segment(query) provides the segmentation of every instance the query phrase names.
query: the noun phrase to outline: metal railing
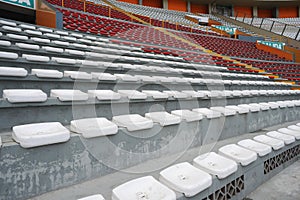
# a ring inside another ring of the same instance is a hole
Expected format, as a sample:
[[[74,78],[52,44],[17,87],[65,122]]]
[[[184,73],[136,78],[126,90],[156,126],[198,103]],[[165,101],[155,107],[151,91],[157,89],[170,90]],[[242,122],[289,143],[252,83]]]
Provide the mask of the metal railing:
[[[249,16],[246,14],[236,13],[235,17],[233,18],[236,20],[245,23],[249,25],[263,29],[277,34],[283,36],[296,40],[299,40],[300,38],[300,27],[295,26],[284,23],[266,18],[259,18],[251,16]]]

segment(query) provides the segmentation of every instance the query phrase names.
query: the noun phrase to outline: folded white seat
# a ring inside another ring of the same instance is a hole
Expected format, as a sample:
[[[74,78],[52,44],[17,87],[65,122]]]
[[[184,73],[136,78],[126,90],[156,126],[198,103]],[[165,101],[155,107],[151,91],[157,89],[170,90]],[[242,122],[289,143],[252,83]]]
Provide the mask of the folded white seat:
[[[35,75],[40,78],[63,78],[63,73],[57,70],[43,69],[32,69],[31,72],[34,76]]]
[[[195,108],[197,109],[193,109],[192,111],[200,113],[205,116],[205,117],[209,119],[213,118],[217,118],[221,117],[221,113],[217,111],[208,109],[209,108]]]
[[[288,128],[281,128],[277,130],[279,132],[290,135],[294,136],[298,141],[300,138],[300,131],[296,130],[296,128],[292,125],[293,126],[288,126]]]
[[[105,200],[104,197],[100,194],[95,194],[97,195],[93,195],[86,197],[78,199],[76,200]]]
[[[26,77],[28,73],[27,74],[27,70],[23,68],[13,67],[5,67],[0,66],[0,76],[7,76],[22,77]]]
[[[2,26],[2,30],[3,29],[7,31],[14,32],[22,32],[22,29],[20,28],[8,26],[4,25],[6,26]]]
[[[295,106],[295,105],[294,101],[289,100],[284,102],[286,103],[286,104],[288,108],[291,108]]]
[[[279,108],[279,104],[278,104],[275,102],[268,102],[268,104],[269,104],[271,109],[278,109]]]
[[[287,106],[286,102],[284,101],[275,101],[277,102],[274,102],[278,104],[280,108],[286,108]]]
[[[35,50],[39,50],[40,49],[39,45],[28,44],[24,43],[16,43],[15,45],[20,48],[23,49]]]
[[[271,146],[261,143],[255,141],[250,139],[244,139],[246,140],[242,140],[237,143],[239,145],[245,148],[255,152],[261,157],[266,155],[270,153],[271,153],[272,149]]]
[[[243,166],[246,166],[253,162],[257,159],[257,155],[256,152],[243,148],[235,144],[230,144],[220,148],[218,152],[219,152],[220,155],[223,155],[229,158],[234,160],[239,163]]]
[[[280,148],[284,147],[284,141],[277,139],[264,135],[257,135],[259,136],[255,136],[253,139],[256,141],[270,146],[275,150],[282,149]]]
[[[221,91],[214,90],[210,91],[210,93],[208,95],[208,97],[213,98],[218,98],[223,96],[225,94]]]
[[[188,110],[173,110],[175,111],[171,111],[171,114],[178,116],[182,119],[180,120],[186,120],[188,122],[199,121],[203,119],[203,115],[200,113]]]
[[[2,52],[1,50],[0,54],[0,58],[7,59],[18,59],[18,54],[16,53],[6,52]]]
[[[293,100],[295,106],[299,107],[300,105],[300,100]]]
[[[207,173],[201,170],[186,162],[176,164],[167,168],[160,172],[160,174],[159,181],[170,188],[174,190],[184,194],[186,197],[190,197],[194,196],[212,185],[212,176]]]
[[[250,110],[248,108],[236,106],[234,105],[228,105],[230,106],[225,106],[226,109],[230,109],[235,111],[240,114],[245,114],[250,112]]]
[[[296,131],[299,131],[300,133],[300,123],[295,124],[297,125],[291,125],[286,128]]]
[[[7,90],[3,90],[3,98],[6,99],[11,103],[21,103],[38,102],[45,102],[47,99],[47,94],[42,91],[43,90],[35,89],[5,89]]]
[[[31,55],[27,54],[23,54],[22,57],[28,61],[37,62],[49,62],[50,60],[51,59],[47,56]]]
[[[30,35],[38,36],[42,36],[43,35],[42,32],[35,30],[25,30],[24,32]]]
[[[142,93],[144,93],[148,96],[152,97],[154,99],[168,99],[169,95],[165,93],[155,90],[142,90]]]
[[[64,71],[64,77],[70,77],[72,79],[79,79],[86,80],[90,80],[92,79],[92,75],[86,72],[78,71]]]
[[[135,77],[139,80],[143,81],[144,82],[148,82],[146,83],[150,82],[152,83],[157,81],[156,80],[156,79],[151,76],[139,75],[135,75]]]
[[[121,96],[120,94],[115,92],[111,90],[88,90],[88,93],[90,97],[95,98],[95,97],[99,100],[118,100],[122,97]]]
[[[236,106],[243,108],[244,109],[249,109],[251,113],[252,112],[259,112],[260,110],[260,106],[255,105],[257,106],[253,105],[251,106],[248,104],[241,104]]]
[[[58,98],[61,101],[87,101],[88,99],[88,94],[85,93],[79,90],[67,89],[52,89],[50,92],[50,97]]]
[[[67,47],[71,46],[70,45],[70,43],[68,42],[60,41],[56,40],[52,40],[52,43],[56,45]]]
[[[126,97],[131,100],[145,100],[147,97],[147,95],[143,93],[136,90],[118,90],[118,93],[121,94],[121,95]]]
[[[57,63],[62,64],[68,64],[72,65],[76,64],[76,60],[74,59],[66,58],[56,57],[52,57],[52,59],[51,60]]]
[[[237,171],[238,167],[237,163],[236,162],[232,160],[215,153],[216,152],[208,152],[210,153],[203,154],[197,157],[193,160],[193,165],[200,169],[201,169],[213,175],[215,175],[220,179],[226,178],[227,177]]]
[[[146,199],[151,200],[176,200],[176,196],[175,192],[170,189],[155,179],[151,176],[145,176],[147,177],[143,177],[132,180],[120,185],[112,190],[112,200],[142,200]]]
[[[159,76],[151,76],[157,80],[155,81],[158,81],[162,83],[170,83],[175,82],[173,80],[167,77]]]
[[[109,81],[113,81],[117,80],[117,77],[114,75],[107,73],[102,73],[92,72],[91,74],[93,78],[95,78],[101,80]]]
[[[271,105],[269,103],[261,102],[262,103],[258,103],[261,107],[262,110],[267,110],[271,109]]]
[[[196,98],[201,98],[205,97],[205,94],[202,92],[191,90],[183,90],[182,93],[184,93],[191,97]]]
[[[254,107],[256,106],[260,108],[261,111],[266,111],[270,109],[271,108],[267,105],[262,105],[258,103],[250,103],[249,106]]]
[[[56,53],[63,53],[64,51],[65,50],[61,48],[57,48],[48,46],[43,46],[42,49],[49,52]]]
[[[71,121],[70,126],[70,130],[77,133],[82,134],[82,136],[86,138],[90,138],[104,136],[116,134],[118,131],[118,129],[117,125],[110,121],[105,118],[87,118],[85,119],[80,119]]]
[[[267,132],[266,135],[280,140],[284,141],[285,145],[288,145],[295,142],[295,137],[291,135],[284,134],[277,131],[270,131],[272,132]]]
[[[137,82],[138,80],[136,77],[128,74],[114,74],[117,78],[118,79],[123,81],[132,82]]]
[[[145,116],[146,118],[150,119],[154,122],[158,123],[162,126],[166,126],[170,125],[179,124],[181,122],[181,118],[179,116],[173,115],[167,112],[161,111],[163,112],[154,112],[146,113]]]
[[[11,39],[21,40],[26,41],[28,40],[28,37],[23,35],[11,34],[9,34],[5,35]]]
[[[86,54],[84,53],[86,52],[77,50],[69,49],[65,49],[65,52],[71,55],[79,56],[83,56]]]
[[[176,99],[185,99],[189,97],[189,95],[185,93],[177,91],[173,91],[174,90],[170,91],[163,91],[163,93],[165,93],[169,95],[169,97],[172,97]]]
[[[216,106],[218,107],[210,107],[210,109],[221,113],[225,116],[232,116],[236,114],[237,112],[235,110],[226,108],[227,107]]]
[[[46,145],[64,142],[68,141],[70,138],[70,133],[68,129],[64,127],[61,123],[57,122],[50,122],[48,123],[42,123],[30,124],[15,126],[13,128],[12,138],[24,148],[28,148]]]
[[[18,25],[14,22],[12,22],[4,20],[0,20],[0,24],[8,25],[9,26],[15,27]]]
[[[61,36],[61,39],[68,40],[66,41],[76,42],[77,39],[75,37],[65,36]]]
[[[49,37],[47,38],[60,39],[60,35],[51,33],[46,33],[43,35]]]
[[[0,40],[0,46],[9,47],[11,46],[11,42],[9,41],[4,40]],[[1,37],[1,33],[0,35]]]
[[[52,42],[48,39],[41,38],[35,37],[31,37],[30,39],[35,42],[46,44],[50,44]],[[27,39],[24,40],[28,40],[28,36]],[[24,37],[26,37],[25,35]]]
[[[54,31],[51,29],[41,27],[37,29],[41,31],[43,32],[50,33],[51,33]]]
[[[153,127],[153,121],[140,115],[136,114],[127,114],[129,115],[124,115],[114,116],[112,119],[113,122],[118,126],[127,128],[128,131],[135,131],[140,130],[149,129]]]
[[[232,96],[235,97],[242,97],[243,95],[242,91],[237,90],[233,90],[232,92]]]

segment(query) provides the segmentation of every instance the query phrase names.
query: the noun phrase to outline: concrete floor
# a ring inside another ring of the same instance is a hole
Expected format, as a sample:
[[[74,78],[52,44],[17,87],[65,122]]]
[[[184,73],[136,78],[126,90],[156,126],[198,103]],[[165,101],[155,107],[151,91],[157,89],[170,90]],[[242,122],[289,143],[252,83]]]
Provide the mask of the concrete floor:
[[[281,172],[265,183],[263,184],[250,194],[245,200],[296,200],[300,200],[300,160],[299,160],[292,165],[288,167]]]

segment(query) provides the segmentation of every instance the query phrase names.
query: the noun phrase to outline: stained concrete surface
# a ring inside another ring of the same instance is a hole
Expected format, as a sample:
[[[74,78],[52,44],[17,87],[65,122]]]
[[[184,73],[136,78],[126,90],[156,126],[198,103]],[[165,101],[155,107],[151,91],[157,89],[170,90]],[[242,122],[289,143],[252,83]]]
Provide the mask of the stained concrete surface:
[[[247,200],[300,200],[300,160],[298,160],[298,161],[291,165],[275,176],[268,181],[263,184],[254,191],[249,195],[248,194]]]

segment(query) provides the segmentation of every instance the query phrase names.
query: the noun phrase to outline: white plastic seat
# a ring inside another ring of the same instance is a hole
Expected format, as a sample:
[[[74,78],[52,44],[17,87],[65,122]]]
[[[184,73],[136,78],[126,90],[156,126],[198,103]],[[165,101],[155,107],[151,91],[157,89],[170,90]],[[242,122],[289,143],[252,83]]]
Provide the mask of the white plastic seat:
[[[270,105],[267,103],[263,103],[265,102],[261,103],[258,103],[259,106],[261,106],[261,110],[263,110],[263,111],[271,109],[271,105]],[[251,107],[251,104],[250,105]]]
[[[70,43],[68,42],[54,40],[51,42],[56,45],[68,47],[70,46]]]
[[[72,65],[76,64],[76,60],[75,59],[65,58],[56,57],[52,57],[52,59],[51,60],[57,63],[61,64],[65,64]]]
[[[35,42],[46,44],[50,44],[51,41],[48,39],[41,38],[35,37],[31,37],[31,40]],[[27,39],[24,40],[28,40],[28,36]],[[26,37],[25,35],[24,37]]]
[[[84,56],[85,54],[85,52],[83,51],[69,49],[65,49],[65,52],[71,55],[80,56]]]
[[[255,152],[261,157],[266,155],[270,153],[271,153],[272,150],[271,146],[254,141],[250,139],[244,139],[246,140],[242,140],[237,143],[239,145],[245,148]]]
[[[287,106],[286,102],[284,101],[277,101],[275,102],[280,105],[278,106],[281,108],[286,108]]]
[[[153,121],[137,114],[131,114],[129,115],[124,115],[114,116],[112,119],[112,120],[116,125],[120,127],[124,127],[129,131],[135,131],[140,130],[149,129],[153,127]]]
[[[147,83],[151,82],[150,83],[156,82],[156,79],[150,76],[140,75],[135,75],[135,76],[137,79]]]
[[[148,96],[152,97],[154,99],[168,99],[169,95],[165,93],[159,91],[153,90],[142,90],[142,93],[144,93]]]
[[[256,141],[270,146],[275,150],[282,149],[280,148],[284,147],[284,141],[277,139],[264,135],[257,135],[259,136],[255,136],[253,139]]]
[[[39,50],[40,49],[39,45],[35,45],[23,43],[16,43],[16,46],[20,47],[18,48],[33,50]]]
[[[68,129],[64,127],[61,123],[57,122],[52,122],[48,123],[43,123],[29,124],[17,126],[14,126],[13,129],[12,138],[24,148],[28,148],[46,145],[64,142],[68,141],[70,138],[70,133]]]
[[[31,72],[34,76],[35,75],[40,78],[63,78],[63,73],[57,70],[43,69],[32,69]]]
[[[171,114],[178,116],[182,119],[180,120],[186,120],[188,122],[199,121],[203,119],[203,115],[197,112],[192,111],[188,110],[173,110],[175,111],[171,111]]]
[[[78,199],[76,200],[105,200],[104,197],[100,194],[95,194],[97,195],[93,195],[86,197]]]
[[[22,29],[15,27],[8,26],[4,25],[6,26],[2,26],[3,29],[7,31],[14,32],[22,32]]]
[[[56,30],[55,33],[60,35],[67,36],[69,35],[69,33],[65,31]]]
[[[181,122],[181,118],[175,115],[173,115],[167,112],[162,111],[160,112],[155,112],[147,113],[146,112],[145,117],[150,119],[154,122],[158,123],[162,126],[166,126],[170,125],[179,124]]]
[[[121,96],[120,94],[115,92],[111,90],[88,90],[88,92],[89,96],[95,98],[95,97],[99,100],[118,100],[122,97]]]
[[[60,39],[60,35],[51,33],[46,33],[43,35],[49,37],[47,38]]]
[[[36,89],[5,89],[7,90],[3,90],[3,98],[12,103],[21,103],[38,102],[45,102],[47,99],[47,94],[45,94],[42,90]]]
[[[0,76],[6,76],[21,77],[26,77],[28,73],[26,72],[28,71],[23,68],[13,67],[0,67]]]
[[[0,20],[0,24],[8,25],[9,26],[15,27],[18,25],[14,22],[4,20]]]
[[[279,104],[278,104],[275,102],[268,102],[268,104],[269,104],[271,109],[278,109],[279,108]]]
[[[284,134],[277,131],[270,131],[272,132],[267,132],[266,135],[280,140],[284,141],[285,145],[288,145],[295,142],[295,137],[290,135]]]
[[[177,91],[173,91],[174,90],[170,91],[164,91],[162,92],[166,94],[170,96],[168,97],[172,97],[176,99],[185,99],[189,97],[189,95],[185,93]]]
[[[230,109],[235,111],[240,114],[245,114],[250,112],[250,110],[248,108],[236,106],[234,105],[228,105],[230,106],[225,106],[226,109]]]
[[[141,92],[134,90],[118,90],[118,93],[121,94],[121,95],[126,97],[131,100],[145,100],[147,97],[147,95]]]
[[[9,47],[11,46],[11,42],[9,41],[4,40],[0,40],[0,46]]]
[[[230,144],[220,148],[219,151],[218,151],[220,155],[223,155],[229,158],[234,160],[239,163],[243,166],[246,166],[253,162],[257,159],[257,154],[254,152],[247,149],[241,147],[235,144]]]
[[[258,103],[251,103],[248,105],[252,107],[256,107],[260,108],[261,111],[266,111],[270,109],[270,107],[266,105],[262,105]]]
[[[50,60],[51,59],[47,56],[31,55],[27,54],[23,54],[22,57],[28,61],[37,62],[49,62]]]
[[[70,44],[70,46],[71,46],[82,49],[88,49],[88,46],[84,44],[74,43]],[[105,54],[104,53],[104,55],[105,55]]]
[[[73,42],[76,42],[78,40],[74,37],[66,36],[61,36],[62,39]]]
[[[92,75],[86,72],[78,71],[64,71],[64,77],[70,77],[72,79],[79,79],[86,80],[90,80],[92,79]]]
[[[138,80],[136,77],[128,74],[113,74],[120,80],[130,82],[137,82]]]
[[[52,29],[40,27],[40,28],[37,29],[40,30],[40,31],[48,33],[52,33],[54,31]]]
[[[169,77],[157,76],[151,76],[157,80],[155,81],[158,81],[162,83],[172,83],[173,81],[174,80],[167,78]]]
[[[252,112],[259,112],[260,110],[260,106],[253,106],[255,105],[250,106],[249,104],[241,104],[236,106],[243,108],[244,109],[249,109],[251,113]]]
[[[92,72],[91,74],[93,78],[99,79],[100,80],[111,81],[115,81],[117,79],[116,76],[108,73],[102,73]]]
[[[24,32],[30,35],[41,36],[43,35],[42,32],[34,30],[25,30]]]
[[[234,110],[223,107],[210,107],[210,109],[221,113],[225,116],[232,116],[236,114],[236,111]]]
[[[195,108],[197,109],[193,109],[192,111],[200,113],[205,116],[205,117],[209,119],[213,118],[217,118],[221,117],[221,113],[213,110],[211,110],[207,108]]]
[[[176,196],[175,192],[170,189],[155,179],[151,176],[146,176],[129,181],[117,187],[112,190],[112,200],[141,200],[145,199],[154,200],[176,200]]]
[[[212,177],[207,173],[201,170],[186,162],[182,163],[176,164],[167,168],[160,172],[160,174],[159,181],[170,188],[174,190],[184,194],[186,197],[190,197],[194,196],[212,185]]]
[[[201,92],[197,91],[189,90],[184,90],[181,92],[187,94],[187,95],[192,97],[195,98],[201,98],[205,97],[205,94]]]
[[[5,52],[0,52],[0,58],[7,59],[18,59],[18,54],[17,53]]]
[[[193,165],[200,169],[201,169],[213,175],[215,175],[220,179],[226,178],[227,177],[237,171],[238,167],[237,163],[236,162],[232,160],[215,153],[216,152],[208,152],[210,153],[203,154],[197,157],[193,160]]]
[[[110,121],[105,118],[88,118],[84,119],[72,120],[70,124],[70,130],[77,133],[81,134],[85,138],[91,138],[103,136],[112,135],[117,133],[118,129],[117,125]]]
[[[300,132],[300,123],[295,124],[297,125],[291,125],[287,127],[289,129]]]
[[[28,37],[23,35],[11,34],[9,34],[5,35],[11,39],[19,40],[26,41],[28,40]]]
[[[290,135],[294,136],[298,141],[300,138],[300,131],[295,130],[294,127],[288,126],[288,128],[281,128],[277,130],[279,132]]]
[[[65,89],[52,89],[50,93],[50,96],[56,98],[57,98],[61,101],[84,101],[88,100],[88,94],[85,93],[79,90]]]

